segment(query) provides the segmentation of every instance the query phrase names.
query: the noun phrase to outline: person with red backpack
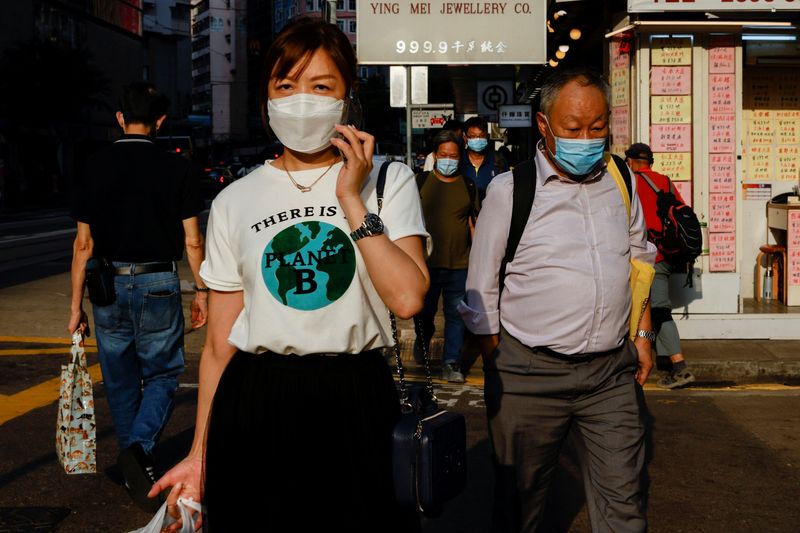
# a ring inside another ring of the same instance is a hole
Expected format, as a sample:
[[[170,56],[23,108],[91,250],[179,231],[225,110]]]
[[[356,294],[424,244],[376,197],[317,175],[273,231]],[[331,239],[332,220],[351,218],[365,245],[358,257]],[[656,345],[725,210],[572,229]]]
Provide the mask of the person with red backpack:
[[[672,363],[672,371],[656,383],[659,387],[670,389],[684,386],[695,381],[695,376],[689,371],[681,349],[679,333],[671,314],[671,303],[669,295],[669,276],[676,269],[666,257],[669,253],[659,239],[665,232],[663,217],[659,215],[659,196],[670,192],[678,202],[685,206],[685,203],[667,176],[654,171],[650,168],[654,160],[651,148],[645,143],[633,143],[625,153],[627,164],[637,176],[637,192],[644,211],[645,219],[648,230],[648,239],[658,247],[655,268],[655,276],[651,288],[651,314],[653,325],[657,335],[655,345],[657,356],[669,356]]]

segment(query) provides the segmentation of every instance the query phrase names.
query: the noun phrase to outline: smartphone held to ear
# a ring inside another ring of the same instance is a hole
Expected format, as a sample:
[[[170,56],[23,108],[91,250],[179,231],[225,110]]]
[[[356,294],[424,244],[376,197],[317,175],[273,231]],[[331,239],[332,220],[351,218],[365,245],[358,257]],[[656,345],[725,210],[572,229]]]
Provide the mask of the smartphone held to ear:
[[[354,127],[360,131],[363,127],[363,114],[361,105],[354,90],[352,88],[348,95],[344,100],[344,105],[341,118],[339,123],[343,125],[349,125]],[[346,140],[341,134],[337,134],[341,139]]]

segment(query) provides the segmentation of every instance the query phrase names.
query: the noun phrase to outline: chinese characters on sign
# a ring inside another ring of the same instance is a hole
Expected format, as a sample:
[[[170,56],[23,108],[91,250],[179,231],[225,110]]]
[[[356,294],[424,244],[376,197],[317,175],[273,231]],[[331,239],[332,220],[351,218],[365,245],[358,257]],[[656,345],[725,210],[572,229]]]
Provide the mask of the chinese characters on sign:
[[[630,133],[631,129],[630,106],[630,52],[622,46],[622,38],[614,38],[609,44],[609,50],[611,61],[610,73],[611,91],[611,117],[610,122],[611,144],[611,153],[623,154],[631,143]]]
[[[800,72],[787,70],[778,71],[756,67],[749,67],[745,70],[744,111],[745,125],[744,129],[743,148],[746,163],[744,179],[749,181],[764,180],[780,180],[793,181],[798,180],[800,148]]]
[[[712,193],[735,193],[735,157],[733,153],[728,154],[709,154],[709,191]]]
[[[709,233],[710,264],[709,268],[711,272],[736,272],[736,233]]]
[[[654,162],[652,168],[656,171],[669,176],[673,182],[680,181],[689,181],[691,178],[691,152],[662,152],[660,153],[654,153]]]
[[[735,251],[736,245],[736,225],[735,146],[737,125],[736,120],[736,97],[735,52],[733,35],[717,35],[710,38],[708,57],[709,82],[708,87],[708,114],[709,202],[708,207],[710,244],[709,248],[710,262],[710,272],[727,272],[736,271]]]
[[[792,286],[796,286],[800,285],[800,210],[796,209],[790,209],[788,213],[787,248],[789,255],[787,262],[788,266],[787,274],[789,279],[788,284]]]
[[[657,66],[652,68],[651,73],[651,94],[656,95],[689,95],[691,92],[691,67],[687,66],[679,66],[671,67]]]
[[[396,65],[419,64],[542,64],[546,62],[546,0],[521,0],[490,2],[432,0],[422,1],[356,2],[358,55],[360,64],[383,64]]]

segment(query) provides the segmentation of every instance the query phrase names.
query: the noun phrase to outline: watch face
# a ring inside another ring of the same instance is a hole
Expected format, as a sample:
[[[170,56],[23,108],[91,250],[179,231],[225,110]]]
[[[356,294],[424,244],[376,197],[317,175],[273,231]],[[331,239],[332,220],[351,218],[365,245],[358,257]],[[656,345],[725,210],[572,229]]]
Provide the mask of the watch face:
[[[383,223],[379,216],[372,213],[366,215],[364,223],[365,229],[371,234],[382,233],[384,229]]]

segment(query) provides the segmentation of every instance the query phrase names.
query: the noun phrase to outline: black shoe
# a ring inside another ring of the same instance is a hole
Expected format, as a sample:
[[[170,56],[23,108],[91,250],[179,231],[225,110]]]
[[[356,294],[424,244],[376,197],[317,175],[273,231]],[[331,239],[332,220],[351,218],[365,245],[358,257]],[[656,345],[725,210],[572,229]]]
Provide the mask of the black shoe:
[[[146,497],[156,480],[153,459],[144,451],[139,443],[135,443],[130,447],[122,451],[118,457],[117,464],[123,476],[125,486],[134,503],[142,510],[151,513],[158,511],[164,500],[160,495],[154,498]]]

